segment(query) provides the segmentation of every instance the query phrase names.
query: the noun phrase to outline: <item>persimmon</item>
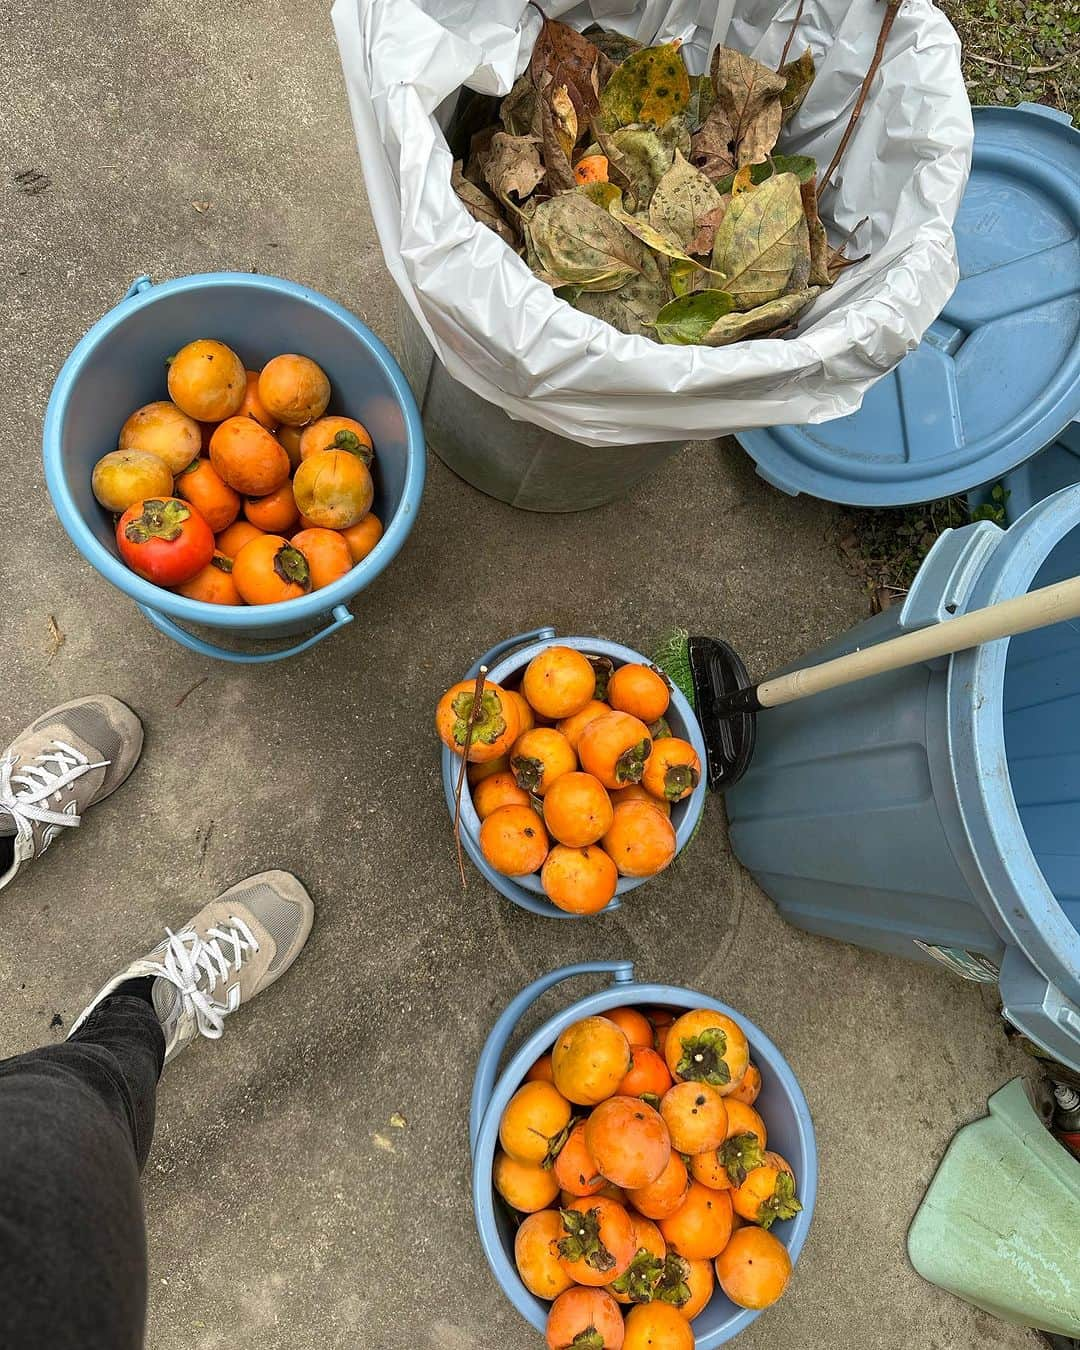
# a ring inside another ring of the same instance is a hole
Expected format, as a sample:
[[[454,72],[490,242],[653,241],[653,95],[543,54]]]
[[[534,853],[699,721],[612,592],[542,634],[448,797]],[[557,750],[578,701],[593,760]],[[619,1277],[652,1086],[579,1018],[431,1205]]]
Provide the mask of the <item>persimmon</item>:
[[[343,416],[323,416],[305,427],[301,433],[299,446],[301,459],[306,459],[313,454],[330,449],[343,450],[358,456],[369,467],[373,458],[373,442],[365,427],[359,421]]]
[[[632,715],[647,725],[656,721],[666,713],[670,702],[670,690],[666,678],[657,670],[646,665],[629,663],[615,669],[610,678],[607,689],[607,700],[612,708]]]
[[[579,1105],[593,1106],[613,1095],[632,1064],[629,1042],[620,1028],[606,1018],[598,1016],[589,1016],[574,1023],[562,1032],[552,1050],[553,1075],[555,1084],[567,1099]]]
[[[277,428],[277,421],[268,411],[263,404],[258,392],[259,372],[248,370],[245,373],[246,382],[245,393],[237,415],[251,417],[271,433],[275,432]]]
[[[232,349],[220,341],[201,339],[185,344],[169,362],[167,382],[170,399],[188,417],[204,422],[219,422],[237,413],[243,402],[246,390],[246,371],[240,359]]]
[[[265,532],[288,534],[293,531],[299,520],[299,514],[290,482],[287,478],[276,490],[265,496],[247,498],[244,504],[244,515],[249,522]]]
[[[547,1053],[538,1058],[526,1073],[523,1081],[530,1082],[553,1082],[551,1054]]]
[[[631,1045],[632,1067],[618,1087],[618,1092],[623,1095],[655,1099],[655,1105],[673,1083],[663,1057],[649,1046]]]
[[[552,785],[561,775],[573,772],[577,766],[576,757],[566,738],[553,728],[535,727],[519,736],[511,749],[510,764],[519,785],[524,789],[543,797]]]
[[[517,690],[504,690],[506,696],[515,706],[519,715],[519,736],[531,730],[536,726],[535,713],[531,706]]]
[[[550,1164],[567,1140],[571,1116],[571,1105],[550,1083],[523,1083],[510,1099],[500,1120],[499,1139],[502,1150],[517,1161]]]
[[[750,1062],[737,1088],[727,1096],[748,1105],[753,1105],[761,1091],[762,1080],[760,1071],[754,1063]]]
[[[269,604],[300,597],[310,592],[312,586],[309,566],[304,555],[281,536],[264,534],[242,546],[233,562],[233,579],[243,600],[250,605]]]
[[[660,1101],[660,1112],[669,1130],[673,1145],[680,1153],[693,1155],[717,1148],[726,1139],[727,1111],[723,1098],[707,1084],[702,1082],[680,1082],[672,1086]]]
[[[480,762],[474,762],[470,759],[467,769],[467,781],[471,788],[476,786],[487,777],[500,773],[509,772],[509,756],[508,752],[491,759]]]
[[[780,1298],[789,1282],[792,1270],[791,1258],[785,1246],[772,1234],[754,1225],[737,1230],[715,1261],[716,1276],[722,1290],[733,1303],[742,1308],[757,1310],[770,1306]]]
[[[623,802],[634,801],[644,801],[670,818],[671,812],[671,805],[667,800],[654,797],[640,784],[631,784],[623,788],[614,790],[609,794],[613,807]]]
[[[661,1221],[675,1213],[684,1203],[690,1183],[686,1165],[678,1152],[671,1151],[664,1169],[652,1182],[628,1192],[627,1199],[640,1213],[653,1220]]]
[[[595,1194],[626,1206],[626,1195],[620,1188],[611,1183],[606,1182]],[[581,1198],[568,1191],[560,1191],[559,1203],[561,1208],[572,1207]]]
[[[572,848],[557,843],[548,853],[541,872],[541,883],[545,893],[556,907],[566,912],[582,915],[594,914],[604,909],[615,896],[618,883],[618,873],[610,857],[598,846]]]
[[[587,658],[578,651],[564,646],[553,645],[543,650],[528,663],[522,681],[522,693],[538,714],[556,721],[568,718],[581,711],[593,697],[596,683],[593,669]]]
[[[676,833],[669,819],[650,804],[638,801],[623,802],[613,809],[613,822],[601,841],[604,849],[612,858],[621,876],[648,877],[655,875],[668,866],[675,856],[677,848]]]
[[[606,788],[617,789],[640,781],[652,746],[647,727],[640,720],[622,712],[612,711],[589,722],[582,732],[579,740],[578,753],[582,768],[597,777]]]
[[[672,1303],[687,1321],[691,1321],[699,1315],[709,1303],[715,1288],[714,1264],[708,1259],[695,1259],[686,1261],[687,1269],[684,1283],[689,1290],[690,1298],[685,1302]]]
[[[654,1048],[662,1057],[665,1053],[667,1038],[671,1027],[675,1020],[674,1014],[666,1008],[651,1008],[646,1010],[646,1015],[653,1028],[654,1042]]]
[[[186,598],[219,605],[239,605],[243,602],[231,575],[233,568],[232,560],[216,550],[213,557],[207,566],[188,581],[175,587],[176,592]]]
[[[582,732],[591,721],[612,711],[609,705],[593,698],[579,711],[571,716],[557,721],[556,728],[567,738],[576,754]]]
[[[546,1344],[549,1350],[623,1350],[625,1330],[622,1315],[617,1303],[605,1289],[573,1287],[556,1297],[549,1312],[546,1329]]]
[[[700,782],[701,774],[700,760],[695,750],[687,741],[673,737],[667,737],[653,742],[652,751],[646,763],[642,779],[642,786],[655,798],[672,803],[679,801],[690,795]]]
[[[728,1114],[728,1126],[724,1141],[717,1151],[719,1164],[723,1167],[733,1186],[740,1186],[745,1179],[748,1172],[761,1165],[769,1158],[766,1151],[767,1137],[766,1128],[761,1116],[751,1107],[730,1096],[725,1098]]]
[[[589,1286],[603,1286],[618,1278],[630,1264],[636,1251],[633,1225],[626,1208],[621,1204],[598,1195],[579,1200],[575,1205],[561,1211],[564,1235],[559,1243],[560,1265],[577,1283]]]
[[[631,1007],[620,1007],[607,1011],[604,1015],[624,1030],[631,1047],[652,1047],[652,1028],[646,1017],[636,1009]]]
[[[598,779],[586,773],[569,770],[551,782],[544,796],[544,820],[551,835],[561,843],[571,848],[580,848],[595,843],[606,833],[612,822],[613,812],[611,802],[605,789]],[[512,765],[519,751],[516,745],[511,758]],[[540,728],[535,734],[542,734]]]
[[[245,544],[260,536],[264,532],[244,520],[237,520],[218,535],[216,541],[218,550],[226,556],[234,560],[237,554]]]
[[[282,445],[289,457],[291,469],[294,472],[301,462],[300,445],[302,434],[302,428],[289,426],[281,423],[274,432],[276,437]]]
[[[606,1288],[619,1303],[628,1304],[645,1301],[651,1298],[663,1273],[667,1249],[660,1231],[652,1221],[638,1214],[630,1213],[634,1233],[635,1253],[630,1266]]]
[[[314,454],[302,462],[293,479],[293,489],[297,506],[310,525],[339,530],[344,530],[359,523],[370,510],[374,495],[374,487],[370,472],[361,459],[346,451],[329,450]]]
[[[523,876],[537,871],[542,867],[549,849],[549,840],[540,817],[531,806],[505,805],[497,809],[480,824],[479,841],[484,859],[499,873],[509,876]]]
[[[316,528],[293,534],[292,545],[303,553],[309,564],[313,589],[318,590],[330,585],[348,574],[353,565],[348,545],[340,534],[331,530]]]
[[[262,404],[271,417],[286,425],[303,427],[321,417],[327,407],[330,396],[330,383],[322,369],[309,357],[293,354],[284,354],[275,357],[265,365],[259,375],[258,394]]]
[[[626,1317],[623,1350],[694,1350],[695,1339],[689,1323],[676,1308],[662,1301],[654,1301],[635,1305]]]
[[[553,1300],[574,1284],[560,1265],[558,1259],[558,1242],[564,1233],[559,1212],[554,1209],[546,1209],[529,1214],[521,1223],[515,1235],[514,1246],[515,1265],[522,1282],[531,1293],[546,1300]]]
[[[748,1172],[743,1182],[732,1190],[732,1203],[736,1212],[744,1219],[768,1229],[777,1219],[784,1220],[793,1218],[802,1208],[796,1194],[794,1175],[788,1164],[778,1155],[766,1151],[764,1163]]]
[[[551,1169],[538,1164],[518,1162],[500,1149],[496,1151],[493,1167],[493,1183],[497,1191],[511,1208],[523,1213],[534,1213],[548,1208],[558,1195],[558,1186]]]
[[[732,1184],[726,1168],[721,1160],[719,1149],[712,1149],[690,1157],[688,1164],[692,1178],[711,1189],[720,1191],[731,1189]]]
[[[683,1014],[672,1026],[665,1048],[666,1062],[675,1080],[705,1081],[724,1097],[734,1091],[741,1081],[749,1061],[749,1049],[745,1034],[733,1019],[712,1009],[697,1009]]]
[[[661,1221],[659,1225],[666,1242],[687,1259],[711,1259],[720,1253],[730,1238],[732,1225],[732,1201],[729,1192],[713,1190],[692,1179],[683,1204],[675,1213]]]
[[[608,176],[609,162],[606,156],[600,153],[581,157],[574,168],[574,178],[578,185],[599,182],[605,183],[609,181]]]
[[[195,507],[175,496],[134,502],[117,521],[114,535],[119,554],[126,565],[140,577],[162,587],[174,587],[189,580],[209,564],[214,554],[214,535]]]
[[[290,466],[287,454],[275,438],[252,418],[235,416],[225,420],[215,430],[210,441],[210,460],[219,477],[242,496],[263,497],[274,492],[288,482]]]
[[[199,456],[177,475],[175,485],[175,494],[195,506],[215,534],[225,531],[236,519],[240,512],[241,497],[220,478],[209,459]]]
[[[119,451],[139,451],[154,455],[163,462],[175,476],[199,455],[202,444],[202,434],[198,422],[170,401],[156,401],[139,408],[128,417],[121,428],[118,444]]]
[[[568,1194],[576,1198],[592,1196],[604,1189],[607,1180],[600,1173],[589,1149],[585,1133],[585,1121],[579,1121],[574,1125],[554,1161],[554,1173],[563,1194]]]
[[[484,820],[501,806],[510,805],[531,807],[531,799],[528,793],[519,788],[512,774],[507,771],[489,776],[476,785],[471,794],[474,808],[480,820]]]
[[[483,764],[506,756],[518,733],[517,713],[512,704],[504,698],[502,688],[485,680],[481,690],[480,711],[473,724],[468,756],[469,764]],[[435,716],[436,728],[443,743],[460,755],[469,735],[469,724],[473,715],[476,680],[470,679],[454,684],[440,699]]]
[[[666,1167],[671,1154],[672,1142],[667,1128],[659,1113],[639,1098],[616,1095],[597,1105],[586,1121],[585,1142],[602,1175],[608,1180],[628,1191],[646,1186],[657,1179]]]
[[[173,496],[173,471],[155,454],[139,450],[128,449],[111,451],[98,460],[92,472],[92,490],[97,501],[107,510],[114,513],[122,513],[136,501]]]
[[[370,512],[358,523],[339,532],[348,544],[354,565],[368,556],[382,537],[383,527],[380,519]]]

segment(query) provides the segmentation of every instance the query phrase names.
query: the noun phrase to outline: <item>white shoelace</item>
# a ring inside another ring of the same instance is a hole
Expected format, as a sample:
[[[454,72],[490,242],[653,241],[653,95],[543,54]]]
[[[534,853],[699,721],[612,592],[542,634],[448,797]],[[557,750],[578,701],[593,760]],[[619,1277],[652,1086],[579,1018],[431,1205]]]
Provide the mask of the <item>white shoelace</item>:
[[[211,998],[219,980],[227,984],[232,973],[238,973],[247,954],[260,951],[259,944],[246,923],[236,916],[230,916],[228,928],[209,928],[205,941],[191,928],[175,933],[167,928],[168,944],[162,963],[151,963],[153,974],[167,981],[177,989],[182,1007],[193,1014],[199,1033],[210,1039],[218,1039],[222,1035],[225,1016],[239,1005],[239,985],[234,985],[226,1002]],[[223,943],[232,949],[230,957],[221,949]]]
[[[0,810],[13,818],[20,843],[31,836],[34,821],[58,827],[73,827],[80,825],[81,815],[50,809],[49,800],[58,801],[61,790],[91,770],[108,767],[110,761],[91,762],[79,751],[65,742],[53,740],[34,760],[23,764],[15,771],[16,757],[9,756],[0,761]]]

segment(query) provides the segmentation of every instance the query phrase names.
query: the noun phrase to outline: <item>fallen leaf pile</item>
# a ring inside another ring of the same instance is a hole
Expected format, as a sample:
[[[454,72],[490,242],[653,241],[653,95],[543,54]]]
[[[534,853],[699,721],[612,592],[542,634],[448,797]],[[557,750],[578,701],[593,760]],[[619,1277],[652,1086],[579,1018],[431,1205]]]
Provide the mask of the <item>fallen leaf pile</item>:
[[[735,49],[716,48],[709,74],[690,77],[677,42],[650,47],[595,25],[582,32],[546,17],[528,67],[498,108],[499,122],[472,133],[466,158],[454,162],[453,187],[472,216],[498,233],[563,300],[623,331],[669,344],[723,346],[749,337],[782,335],[850,260],[830,246],[817,208],[817,164],[810,156],[774,154],[783,126],[796,114],[813,82],[816,68],[810,50],[775,71]]]

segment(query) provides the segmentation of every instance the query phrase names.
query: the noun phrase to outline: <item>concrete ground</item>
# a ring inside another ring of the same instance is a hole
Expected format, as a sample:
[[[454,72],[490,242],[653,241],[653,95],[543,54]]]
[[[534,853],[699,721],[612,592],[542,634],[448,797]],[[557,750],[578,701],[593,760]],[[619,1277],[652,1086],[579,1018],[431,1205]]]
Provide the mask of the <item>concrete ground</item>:
[[[131,702],[147,723],[146,755],[132,782],[3,896],[0,917],[0,1054],[59,1038],[101,979],[228,884],[261,867],[292,867],[312,889],[319,916],[307,953],[285,981],[230,1023],[223,1042],[195,1046],[166,1075],[146,1189],[152,1268],[148,1344],[155,1350],[364,1347],[386,1350],[527,1350],[540,1344],[499,1292],[482,1259],[470,1209],[466,1111],[474,1062],[491,1022],[517,989],[546,969],[586,957],[633,957],[642,975],[697,987],[737,1005],[779,1042],[805,1087],[817,1124],[823,1177],[813,1229],[789,1295],[741,1338],[747,1350],[1032,1348],[1034,1334],[1005,1327],[920,1281],[905,1260],[905,1231],[948,1138],[1027,1062],[1008,1049],[981,989],[933,970],[861,953],[787,928],[727,850],[723,801],[710,800],[702,833],[679,867],[608,919],[555,924],[514,909],[473,876],[460,892],[430,723],[436,697],[492,639],[544,622],[645,647],[671,623],[727,636],[761,672],[863,616],[867,603],[827,540],[833,509],[768,489],[733,442],[690,446],[629,500],[580,517],[529,518],[472,491],[433,460],[419,523],[399,560],[362,599],[354,626],[301,660],[248,672],[204,661],[162,639],[79,557],[50,509],[38,455],[43,409],[55,374],[73,344],[143,270],[158,278],[220,267],[283,273],[332,295],[395,343],[395,299],[369,217],[328,15],[305,1],[66,5],[8,0],[0,17],[4,104],[12,114],[2,182],[0,388],[4,388],[0,626],[7,693],[0,742],[50,704],[100,688]],[[684,565],[670,541],[687,540]]]

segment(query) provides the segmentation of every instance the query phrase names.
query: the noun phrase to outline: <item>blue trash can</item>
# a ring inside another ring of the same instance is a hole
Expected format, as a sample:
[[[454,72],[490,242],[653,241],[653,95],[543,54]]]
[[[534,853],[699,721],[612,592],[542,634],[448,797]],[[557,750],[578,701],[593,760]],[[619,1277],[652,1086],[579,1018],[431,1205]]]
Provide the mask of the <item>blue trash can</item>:
[[[733,849],[790,922],[805,929],[887,953],[942,962],[961,975],[998,984],[1006,1018],[1053,1057],[1080,1072],[1080,622],[1070,621],[760,713],[756,751],[749,772],[727,795]],[[923,564],[905,603],[853,629],[809,658],[812,664],[1080,573],[1080,485],[1044,499],[1007,531],[985,521],[944,533]]]
[[[1005,523],[1011,525],[1035,504],[1055,492],[1080,481],[1080,421],[1074,421],[1050,444],[1029,460],[999,480],[1005,494],[1001,506],[1004,512]],[[987,484],[969,494],[969,504],[973,508],[994,502],[993,491],[997,484]]]
[[[53,387],[43,428],[46,481],[58,516],[79,551],[109,581],[130,597],[154,627],[198,654],[247,665],[275,661],[302,652],[353,620],[347,603],[374,580],[397,554],[412,528],[420,503],[426,468],[421,420],[406,379],[385,346],[349,311],[315,291],[275,277],[244,273],[192,275],[153,286],[146,276],[133,283],[125,298],[90,329],[70,354]],[[333,389],[330,411],[358,418],[370,431],[376,448],[374,512],[385,526],[383,535],[370,554],[334,584],[297,599],[256,607],[221,606],[188,599],[144,581],[119,561],[111,516],[92,497],[91,476],[95,461],[115,446],[122,423],[134,409],[165,396],[166,359],[189,341],[211,336],[232,346],[251,369],[284,352],[299,352],[317,361],[327,373]],[[217,635],[271,640],[308,632],[326,620],[328,625],[300,642],[264,652],[237,652],[217,644]],[[179,626],[183,623],[206,627],[215,641],[208,641]]]
[[[696,991],[670,985],[635,982],[633,963],[625,962],[587,962],[553,971],[530,984],[515,997],[492,1028],[478,1061],[470,1107],[470,1140],[473,1164],[472,1189],[475,1217],[484,1252],[495,1278],[520,1314],[542,1334],[550,1306],[529,1292],[520,1279],[514,1261],[514,1221],[493,1189],[492,1170],[502,1113],[533,1063],[552,1046],[562,1032],[577,1020],[628,1005],[669,1007],[678,1014],[696,1008],[713,1008],[736,1020],[747,1036],[752,1060],[762,1073],[762,1088],[755,1106],[766,1123],[769,1144],[792,1165],[802,1209],[793,1219],[775,1223],[770,1231],[786,1246],[794,1265],[806,1241],[815,1205],[818,1175],[817,1147],[810,1110],[797,1079],[776,1045],[739,1011]],[[500,1062],[522,1019],[546,991],[569,978],[591,974],[610,974],[611,984],[570,1004],[533,1031],[500,1072]],[[696,1350],[713,1350],[731,1340],[761,1313],[736,1307],[719,1289],[693,1323]]]

